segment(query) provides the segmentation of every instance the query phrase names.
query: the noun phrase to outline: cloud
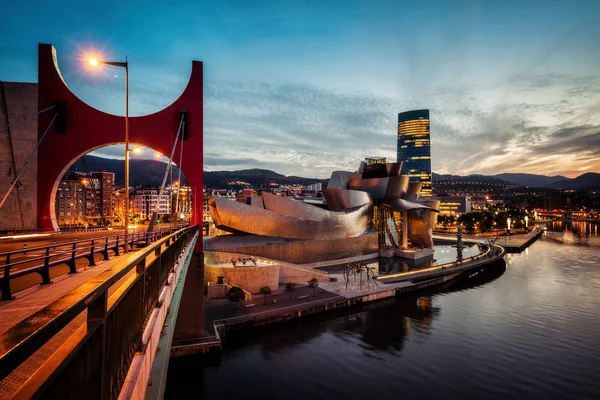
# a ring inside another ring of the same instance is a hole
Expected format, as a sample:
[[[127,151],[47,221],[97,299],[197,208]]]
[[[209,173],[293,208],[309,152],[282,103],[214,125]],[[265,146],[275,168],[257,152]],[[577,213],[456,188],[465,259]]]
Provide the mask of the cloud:
[[[205,82],[205,118],[204,161],[206,170],[258,168],[271,169],[284,174],[313,177],[327,177],[335,170],[354,170],[362,158],[380,155],[394,161],[396,157],[397,112],[430,107],[431,118],[432,167],[435,172],[457,174],[515,172],[575,175],[588,171],[600,171],[600,104],[596,101],[600,88],[600,82],[597,78],[562,75],[519,76],[506,87],[462,85],[443,87],[424,95],[417,101],[352,91],[335,91],[308,84],[270,84],[220,80]],[[140,109],[150,109],[156,105],[153,99],[166,88],[137,89]],[[123,148],[115,146],[97,150],[96,155],[120,157]],[[150,150],[140,157],[152,158]]]

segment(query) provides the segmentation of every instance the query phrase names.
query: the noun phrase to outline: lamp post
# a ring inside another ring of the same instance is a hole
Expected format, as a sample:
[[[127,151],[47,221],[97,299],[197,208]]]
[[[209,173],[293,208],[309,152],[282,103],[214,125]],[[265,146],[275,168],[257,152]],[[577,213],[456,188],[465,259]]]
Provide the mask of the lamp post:
[[[525,220],[525,225],[527,232],[528,230],[528,219],[529,219],[527,215],[526,214],[524,218]]]
[[[93,66],[97,66],[101,64],[125,68],[125,204],[129,204],[129,128],[128,105],[128,62],[126,56],[126,61],[124,62],[101,61],[94,58],[89,58],[89,64]],[[125,213],[124,228],[124,252],[128,253],[128,226],[129,222],[128,213]]]
[[[510,236],[511,220],[510,216],[508,219],[507,217],[507,235]]]

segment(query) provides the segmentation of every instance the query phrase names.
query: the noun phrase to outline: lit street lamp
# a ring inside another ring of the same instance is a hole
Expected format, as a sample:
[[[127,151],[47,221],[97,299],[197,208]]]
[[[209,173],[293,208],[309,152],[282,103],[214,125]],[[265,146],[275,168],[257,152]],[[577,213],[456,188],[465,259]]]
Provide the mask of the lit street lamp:
[[[507,217],[507,236],[510,236],[511,220],[510,216],[508,219]]]
[[[74,203],[72,202],[70,203],[71,217],[71,228],[73,228],[74,222],[74,208],[73,210]]]
[[[102,64],[125,68],[125,145],[125,204],[129,204],[129,127],[128,104],[128,65],[127,56],[125,62],[100,61],[92,57],[88,61],[91,66],[98,66]],[[124,230],[124,252],[128,253],[128,226],[129,222],[128,213],[125,213]]]

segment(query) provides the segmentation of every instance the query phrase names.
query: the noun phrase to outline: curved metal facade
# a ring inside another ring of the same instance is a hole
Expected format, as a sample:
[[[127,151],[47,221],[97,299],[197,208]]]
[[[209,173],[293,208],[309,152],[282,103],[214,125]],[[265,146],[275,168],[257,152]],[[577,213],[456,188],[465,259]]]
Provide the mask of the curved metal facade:
[[[210,212],[216,227],[220,229],[238,231],[257,235],[311,240],[344,238],[358,236],[364,232],[371,226],[372,214],[372,204],[368,203],[349,212],[334,212],[287,198],[272,199],[270,194],[268,201],[264,196],[265,205],[269,204],[273,209],[262,209],[234,201],[217,197],[211,197],[208,202]]]
[[[325,199],[328,209],[333,211],[337,211],[345,209],[349,209],[363,205],[368,203],[372,203],[372,197],[366,192],[356,190],[336,189],[330,189],[328,188],[323,190],[323,196]]]
[[[409,175],[397,175],[401,167],[402,163],[370,164],[363,174],[341,171],[336,171],[332,175],[327,188],[322,191],[327,205],[327,209],[297,200],[268,193],[262,193],[262,207],[252,206],[226,199],[213,197],[208,200],[209,209],[216,226],[224,230],[276,237],[313,240],[357,237],[367,231],[372,225],[375,203],[395,218],[383,218],[377,229],[385,229],[388,235],[392,235],[394,246],[407,247],[407,236],[414,245],[432,247],[433,243],[431,233],[436,221],[437,209],[440,201],[418,201],[418,195],[423,182],[409,182]],[[400,228],[400,218],[404,219],[404,228]],[[398,243],[402,230],[402,243]]]

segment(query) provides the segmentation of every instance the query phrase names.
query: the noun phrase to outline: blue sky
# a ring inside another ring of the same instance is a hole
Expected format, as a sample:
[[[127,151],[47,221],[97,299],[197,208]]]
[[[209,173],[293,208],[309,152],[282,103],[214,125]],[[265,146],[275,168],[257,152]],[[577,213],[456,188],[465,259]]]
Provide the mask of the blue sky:
[[[355,169],[361,159],[368,156],[385,156],[395,160],[397,112],[420,108],[431,109],[432,170],[442,173],[474,173],[525,172],[574,176],[590,171],[600,172],[600,0],[449,1],[180,1],[175,5],[162,2],[103,2],[96,4],[62,1],[12,4],[0,23],[0,81],[36,81],[37,42],[53,43],[57,49],[62,72],[71,89],[84,100],[105,112],[123,113],[123,77],[119,69],[92,75],[81,66],[82,53],[92,48],[117,61],[129,55],[132,115],[142,115],[157,111],[176,99],[187,83],[193,58],[205,62],[205,170],[268,168],[281,173],[325,178],[334,170]],[[121,154],[120,150],[108,147],[99,154]]]

